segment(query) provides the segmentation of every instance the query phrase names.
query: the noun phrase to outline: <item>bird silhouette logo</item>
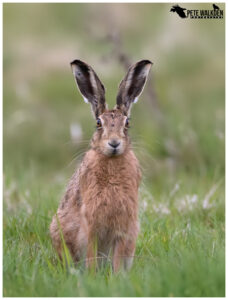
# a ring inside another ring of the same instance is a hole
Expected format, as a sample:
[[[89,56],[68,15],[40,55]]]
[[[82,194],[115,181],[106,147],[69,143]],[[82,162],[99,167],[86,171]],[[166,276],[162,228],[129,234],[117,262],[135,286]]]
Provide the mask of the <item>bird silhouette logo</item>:
[[[213,9],[215,10],[219,10],[220,9],[217,5],[213,4]]]
[[[182,18],[187,18],[187,17],[184,11],[186,10],[186,8],[182,8],[178,5],[174,5],[174,7],[173,5],[170,11],[171,12],[175,12]]]

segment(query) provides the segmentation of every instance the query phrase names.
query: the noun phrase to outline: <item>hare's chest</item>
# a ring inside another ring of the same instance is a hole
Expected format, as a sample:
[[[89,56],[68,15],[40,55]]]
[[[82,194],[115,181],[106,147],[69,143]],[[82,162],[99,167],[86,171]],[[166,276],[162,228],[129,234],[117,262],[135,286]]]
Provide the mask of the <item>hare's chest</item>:
[[[129,164],[123,163],[124,164],[116,163],[116,165],[112,162],[111,166],[108,164],[104,166],[94,166],[89,167],[87,171],[81,179],[81,188],[82,192],[91,193],[93,194],[93,199],[95,196],[99,198],[104,196],[102,194],[108,195],[114,197],[120,198],[120,193],[129,193],[137,190],[139,183],[140,179],[139,172],[137,166]]]
[[[136,218],[137,212],[137,207],[138,189],[140,177],[139,176],[137,166],[128,164],[128,167],[125,163],[119,164],[118,162],[114,165],[108,165],[91,168],[90,166],[81,181],[81,185],[80,189],[82,194],[82,200],[84,204],[87,219],[96,224],[96,227],[102,226],[106,224],[113,228],[122,224],[122,227],[128,228],[127,224],[131,218]]]

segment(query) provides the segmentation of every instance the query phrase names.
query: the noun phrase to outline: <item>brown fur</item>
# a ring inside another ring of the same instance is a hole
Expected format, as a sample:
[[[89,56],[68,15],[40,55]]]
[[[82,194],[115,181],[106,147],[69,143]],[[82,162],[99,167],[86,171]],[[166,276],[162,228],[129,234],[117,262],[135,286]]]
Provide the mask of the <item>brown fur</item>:
[[[95,117],[99,117],[98,127],[91,140],[91,148],[85,155],[78,169],[71,178],[64,197],[60,204],[57,213],[53,218],[50,229],[53,244],[62,259],[63,249],[60,228],[66,244],[75,262],[85,258],[87,267],[96,266],[97,257],[104,257],[99,262],[105,261],[111,250],[113,267],[116,273],[122,265],[127,270],[132,264],[136,241],[139,229],[138,218],[138,189],[141,177],[139,163],[131,148],[128,130],[127,117],[133,98],[125,99],[120,91],[117,109],[107,110],[104,101],[104,90],[98,91],[103,86],[93,69],[83,62],[76,60],[72,63],[76,81],[82,94],[91,104]],[[141,61],[129,70],[128,75],[132,72],[130,85],[135,98],[141,93],[148,74],[148,61]],[[120,104],[125,108],[122,110]],[[121,90],[125,91],[122,85]],[[136,88],[134,93],[134,83]]]
[[[124,256],[124,260],[134,255],[135,243],[138,233],[138,222],[137,218],[138,210],[138,189],[141,175],[138,161],[131,149],[128,135],[122,137],[125,144],[123,155],[113,156],[108,156],[103,154],[99,146],[103,147],[103,142],[101,130],[97,130],[94,135],[91,143],[93,148],[87,152],[78,170],[73,176],[69,184],[65,195],[57,212],[57,216],[60,224],[65,241],[75,262],[81,259],[88,246],[87,254],[88,264],[90,259],[92,263],[95,256],[107,255],[112,248],[114,252],[113,264],[116,272],[120,263],[120,256]],[[113,111],[109,112],[105,112],[103,116],[107,123],[107,131],[105,136],[117,136],[121,138],[123,129],[120,125],[122,116],[118,111]],[[58,223],[55,215],[50,228],[53,243],[61,258],[62,246]],[[111,114],[114,114],[118,126],[111,127],[113,119]],[[94,253],[93,248],[96,240],[98,244],[98,253]],[[128,244],[134,244],[129,249]]]

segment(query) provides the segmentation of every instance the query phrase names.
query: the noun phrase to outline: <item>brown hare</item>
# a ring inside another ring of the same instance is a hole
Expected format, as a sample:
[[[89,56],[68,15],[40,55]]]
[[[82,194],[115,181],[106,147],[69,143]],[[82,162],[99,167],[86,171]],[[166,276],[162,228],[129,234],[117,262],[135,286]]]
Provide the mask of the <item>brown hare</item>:
[[[118,271],[122,265],[127,270],[131,267],[135,250],[136,241],[139,230],[138,217],[138,191],[141,175],[139,163],[132,150],[128,133],[130,111],[132,103],[136,102],[144,87],[152,64],[149,60],[142,60],[130,67],[126,75],[120,84],[117,99],[117,103],[114,109],[108,110],[105,100],[105,88],[92,68],[87,64],[79,60],[74,60],[71,65],[74,76],[79,89],[85,101],[90,103],[96,122],[96,130],[92,138],[90,150],[86,152],[78,170],[73,174],[57,212],[52,221],[50,229],[53,244],[61,259],[63,249],[60,228],[66,244],[75,263],[85,258],[87,267],[96,266],[98,260],[103,262],[112,252],[112,263],[114,272]]]

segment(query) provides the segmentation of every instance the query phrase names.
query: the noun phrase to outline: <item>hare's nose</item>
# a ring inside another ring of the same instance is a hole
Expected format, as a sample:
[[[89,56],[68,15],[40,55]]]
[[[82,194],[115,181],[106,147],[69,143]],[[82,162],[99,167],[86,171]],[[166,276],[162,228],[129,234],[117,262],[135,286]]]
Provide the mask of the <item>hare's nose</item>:
[[[115,140],[110,140],[112,141],[108,142],[109,145],[115,149],[116,148],[120,145],[120,142],[119,142]]]

